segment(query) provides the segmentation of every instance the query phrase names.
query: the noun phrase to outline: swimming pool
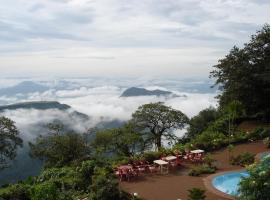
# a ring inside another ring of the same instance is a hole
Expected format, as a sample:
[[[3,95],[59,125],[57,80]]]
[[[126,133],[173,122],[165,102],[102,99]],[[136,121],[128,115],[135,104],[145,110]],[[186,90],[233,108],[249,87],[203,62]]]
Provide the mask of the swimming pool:
[[[215,177],[212,181],[212,185],[218,190],[222,192],[233,196],[237,196],[239,186],[238,186],[240,182],[243,177],[248,177],[249,175],[249,173],[247,171],[243,170],[244,171],[236,172],[231,172],[225,173],[221,175]],[[261,154],[260,159],[261,160],[270,159],[270,152],[265,152]]]
[[[250,174],[246,171],[241,171],[239,172],[229,172],[215,177],[212,181],[212,185],[218,190],[227,194],[234,196],[236,196],[238,192],[238,185],[240,181],[243,177],[248,177],[249,175]]]

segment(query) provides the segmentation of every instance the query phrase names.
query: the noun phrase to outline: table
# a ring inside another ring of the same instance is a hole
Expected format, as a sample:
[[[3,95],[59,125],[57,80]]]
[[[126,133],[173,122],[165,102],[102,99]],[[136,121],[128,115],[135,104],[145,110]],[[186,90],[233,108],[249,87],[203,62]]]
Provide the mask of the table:
[[[167,160],[165,161],[169,161],[176,160],[178,158],[175,156],[168,156],[164,158]]]
[[[189,152],[195,154],[204,153],[204,150],[198,149],[196,150],[191,151]]]
[[[160,167],[160,171],[163,175],[163,173],[168,173],[168,162],[167,162],[163,160],[155,160],[154,163],[159,165]]]

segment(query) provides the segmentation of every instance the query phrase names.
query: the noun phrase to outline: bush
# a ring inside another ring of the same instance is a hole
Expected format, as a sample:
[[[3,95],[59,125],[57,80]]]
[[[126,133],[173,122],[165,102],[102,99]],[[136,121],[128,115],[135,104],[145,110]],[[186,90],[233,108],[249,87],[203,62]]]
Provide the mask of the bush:
[[[187,191],[189,192],[188,196],[188,200],[204,200],[206,196],[205,194],[205,190],[204,190],[197,188],[193,188]]]
[[[248,134],[245,132],[244,132],[240,131],[242,132],[237,132],[233,135],[232,135],[230,139],[230,143],[240,143],[247,142],[248,138]]]
[[[234,156],[231,157],[230,164],[235,165],[243,166],[252,164],[253,162],[254,164],[255,156],[256,155],[247,152],[245,153],[244,153],[234,157]]]
[[[0,197],[0,199],[9,200],[31,200],[30,190],[30,186],[22,184],[16,184],[9,187],[5,188],[4,192],[1,192]]]
[[[196,137],[192,142],[197,148],[200,148],[206,150],[213,150],[218,149],[224,146],[228,143],[227,137],[222,133],[218,132],[206,131]]]
[[[89,198],[89,199],[94,200],[117,200],[121,199],[121,193],[118,187],[118,182],[113,175],[109,173],[106,169],[102,168],[95,170],[95,174],[92,178],[91,192]]]
[[[160,158],[162,154],[161,152],[148,152],[143,155],[144,159],[150,163],[153,163],[154,160],[160,159]]]
[[[39,199],[46,200],[58,200],[62,199],[59,194],[59,193],[55,184],[51,182],[48,182],[40,184],[34,186],[31,193],[31,200],[41,200]]]
[[[216,169],[216,167],[211,167],[206,164],[204,164],[197,166],[193,166],[191,170],[189,171],[188,175],[191,176],[200,176],[202,174],[210,174],[215,173]]]
[[[253,131],[248,134],[249,139],[252,140],[259,140],[263,139],[267,137],[270,137],[270,129],[266,128],[259,127],[259,128],[254,129]]]
[[[242,200],[269,200],[270,198],[270,169],[269,160],[267,159],[262,162],[258,164],[249,166],[248,169],[247,169],[250,175],[249,177],[243,178],[239,185],[239,189],[240,195],[237,199]]]
[[[267,147],[268,148],[270,148],[270,137],[268,137],[264,139],[263,142]]]

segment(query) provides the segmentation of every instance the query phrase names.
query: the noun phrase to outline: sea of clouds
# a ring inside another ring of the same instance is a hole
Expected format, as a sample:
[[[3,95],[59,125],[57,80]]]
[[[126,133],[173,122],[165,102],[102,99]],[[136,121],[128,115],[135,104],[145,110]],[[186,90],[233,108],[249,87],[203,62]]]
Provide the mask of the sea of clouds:
[[[215,107],[217,103],[215,97],[217,94],[215,90],[207,89],[211,85],[208,81],[200,80],[154,79],[145,78],[133,79],[83,78],[60,78],[54,79],[42,78],[25,78],[21,79],[15,78],[0,79],[0,88],[14,87],[24,81],[30,81],[49,87],[46,91],[32,93],[8,95],[0,95],[0,105],[6,105],[15,103],[35,101],[56,101],[72,106],[68,111],[56,109],[41,110],[33,109],[6,110],[0,114],[12,119],[20,131],[21,136],[24,140],[24,147],[19,149],[17,158],[12,164],[11,168],[2,171],[0,177],[0,184],[14,182],[38,174],[41,169],[42,165],[38,160],[31,159],[28,154],[29,150],[27,143],[33,140],[39,135],[46,134],[48,131],[45,125],[55,120],[59,120],[63,122],[65,126],[79,133],[84,133],[89,129],[105,123],[109,123],[115,121],[122,123],[130,119],[133,112],[141,105],[152,102],[163,102],[167,105],[182,111],[190,118],[197,114],[201,110],[211,106]],[[123,91],[132,86],[141,87],[151,90],[158,89],[171,91],[179,97],[161,97],[151,96],[129,97],[120,97]],[[89,119],[84,119],[78,116],[71,114],[76,111],[89,115]],[[180,137],[185,133],[185,130],[179,130],[174,133]],[[163,141],[164,145],[168,144],[168,141]]]
[[[80,120],[66,112],[60,110],[54,109],[44,111],[32,109],[23,109],[7,111],[2,114],[15,121],[18,128],[22,131],[23,135],[31,138],[36,136],[37,130],[32,130],[36,127],[33,124],[48,123],[55,119],[60,119],[70,125],[72,129],[78,132],[84,132],[88,129],[93,127],[102,122],[119,121],[124,122],[130,119],[132,114],[141,105],[152,102],[164,102],[165,104],[181,111],[191,118],[200,111],[210,106],[216,106],[217,102],[215,98],[216,94],[215,90],[200,91],[201,85],[206,84],[210,86],[209,82],[198,80],[156,79],[138,78],[140,79],[123,79],[87,78],[37,79],[39,78],[13,79],[0,79],[1,87],[12,87],[24,81],[31,81],[48,87],[48,90],[44,92],[38,92],[26,94],[15,94],[11,96],[0,96],[0,101],[2,105],[22,102],[35,101],[57,101],[61,103],[68,104],[72,109],[90,116],[90,120]],[[151,90],[157,89],[171,91],[179,97],[150,96],[128,97],[120,97],[123,91],[132,86],[141,87]]]

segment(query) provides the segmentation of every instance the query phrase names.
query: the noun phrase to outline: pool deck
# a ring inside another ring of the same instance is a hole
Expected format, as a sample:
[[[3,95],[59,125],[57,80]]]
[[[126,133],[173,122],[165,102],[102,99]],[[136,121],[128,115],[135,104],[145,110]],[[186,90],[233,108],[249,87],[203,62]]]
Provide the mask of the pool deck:
[[[212,187],[212,184],[208,187],[211,182],[211,178],[232,171],[243,171],[244,168],[237,166],[233,166],[229,164],[229,154],[227,148],[217,151],[212,154],[217,161],[217,165],[218,169],[217,173],[210,176],[206,176],[194,177],[188,176],[189,166],[184,164],[181,168],[167,175],[147,174],[129,182],[121,182],[120,184],[121,188],[128,192],[133,193],[138,193],[140,198],[147,200],[177,200],[175,199],[187,200],[188,190],[195,187],[207,190],[206,191],[206,200],[230,200],[235,199],[231,196],[217,190]],[[263,143],[261,141],[244,144],[236,145],[233,154],[237,155],[244,152],[249,152],[257,155],[263,152],[269,151]]]

